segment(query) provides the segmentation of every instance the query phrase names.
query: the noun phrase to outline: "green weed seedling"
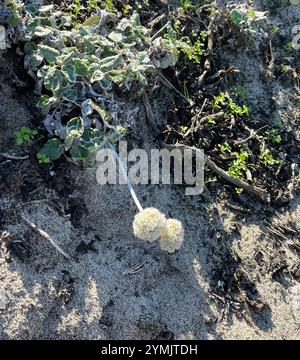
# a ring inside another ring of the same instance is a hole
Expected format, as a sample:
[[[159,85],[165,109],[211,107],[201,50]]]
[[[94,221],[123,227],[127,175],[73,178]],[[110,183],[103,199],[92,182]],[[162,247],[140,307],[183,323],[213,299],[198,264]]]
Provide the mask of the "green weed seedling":
[[[16,132],[16,141],[17,145],[24,145],[22,144],[28,145],[32,144],[35,138],[38,133],[37,130],[31,129],[27,127],[23,126]]]

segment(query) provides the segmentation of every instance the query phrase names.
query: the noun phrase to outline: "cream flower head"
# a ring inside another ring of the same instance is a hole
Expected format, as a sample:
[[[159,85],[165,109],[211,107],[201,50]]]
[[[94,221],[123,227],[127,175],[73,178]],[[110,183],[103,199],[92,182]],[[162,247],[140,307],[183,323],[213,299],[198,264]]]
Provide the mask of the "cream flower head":
[[[166,226],[167,222],[165,215],[155,208],[151,207],[150,208],[146,208],[138,213],[135,217],[133,224],[133,231],[135,236],[141,239],[146,241],[153,242],[159,239],[161,229]]]
[[[168,219],[165,227],[161,229],[160,236],[160,241],[159,239],[161,249],[170,253],[173,253],[180,248],[184,239],[184,232],[183,227],[181,222],[175,219]]]

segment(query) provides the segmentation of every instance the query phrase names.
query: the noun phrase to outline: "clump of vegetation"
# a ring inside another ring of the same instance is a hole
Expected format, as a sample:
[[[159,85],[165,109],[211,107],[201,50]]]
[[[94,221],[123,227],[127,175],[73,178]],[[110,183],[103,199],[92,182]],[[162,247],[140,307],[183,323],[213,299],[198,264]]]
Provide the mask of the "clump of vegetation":
[[[159,68],[166,68],[176,62],[176,49],[170,45],[170,40],[159,37],[151,38],[149,30],[141,25],[138,13],[134,12],[131,17],[119,20],[116,14],[100,8],[82,23],[74,26],[71,14],[56,11],[55,5],[38,6],[33,3],[19,10],[25,14],[22,23],[24,30],[20,38],[24,41],[25,67],[30,75],[36,80],[36,91],[41,94],[37,105],[45,115],[44,123],[50,134],[57,136],[43,146],[39,154],[55,161],[63,152],[69,152],[73,159],[90,159],[106,141],[114,142],[124,135],[124,126],[133,121],[134,109],[124,109],[120,101],[115,95],[117,87],[121,93],[128,94],[133,90],[137,94],[148,82],[148,78]],[[73,12],[80,13],[83,8],[82,1],[75,1],[72,5]],[[95,3],[90,1],[84,6],[94,10]]]
[[[258,11],[253,7],[249,7],[245,4],[241,4],[239,5],[233,5],[230,13],[230,18],[233,24],[237,27],[243,32],[248,34],[252,36],[265,36],[265,34],[261,26],[261,25],[266,19],[266,12]]]
[[[248,160],[249,156],[248,152],[244,150],[240,150],[240,152],[235,154],[235,160],[232,161],[228,169],[228,173],[232,176],[238,178],[240,178],[244,176],[248,168]]]
[[[240,106],[233,100],[227,92],[221,92],[218,96],[214,96],[214,100],[212,106],[214,108],[220,107],[224,107],[228,110],[230,114],[235,115],[243,116],[249,114],[249,110],[248,106],[244,105]]]
[[[28,128],[29,127],[22,126],[16,133],[16,141],[17,145],[21,145],[25,144],[27,145],[31,145],[35,138],[38,133],[37,130]]]

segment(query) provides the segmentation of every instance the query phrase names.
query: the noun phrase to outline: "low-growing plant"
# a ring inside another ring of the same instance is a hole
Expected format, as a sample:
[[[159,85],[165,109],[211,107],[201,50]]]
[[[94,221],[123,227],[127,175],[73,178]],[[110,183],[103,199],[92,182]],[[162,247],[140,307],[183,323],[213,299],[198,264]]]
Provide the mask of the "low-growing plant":
[[[236,159],[231,162],[229,167],[228,169],[228,173],[232,176],[238,178],[239,178],[243,177],[248,168],[248,163],[249,155],[247,151],[242,149],[240,152],[235,154]]]
[[[231,5],[230,19],[233,25],[237,27],[240,31],[245,33],[253,38],[257,37],[261,37],[265,35],[265,33],[261,25],[266,21],[266,12],[258,11],[253,7],[250,7],[246,4],[240,4],[238,5]]]
[[[274,144],[280,144],[282,142],[282,138],[280,134],[278,129],[268,129],[265,133],[266,137],[268,141]]]
[[[249,94],[249,89],[246,87],[239,85],[237,85],[233,90],[233,95],[238,98],[242,100],[244,102]]]
[[[200,63],[202,57],[205,53],[206,49],[205,45],[205,41],[208,35],[208,31],[202,31],[197,39],[193,44],[190,39],[186,38],[182,38],[181,41],[181,45],[180,49],[181,51],[184,55],[187,60],[194,62],[198,64]]]
[[[263,161],[265,165],[277,165],[281,163],[282,161],[282,160],[274,158],[272,153],[271,153],[270,149],[264,148],[262,149],[261,149],[259,157]]]
[[[39,163],[42,164],[49,164],[51,162],[51,158],[44,154],[39,152],[38,154],[37,152],[37,158]]]
[[[214,100],[211,107],[215,108],[220,107],[226,107],[230,114],[235,115],[243,116],[249,114],[249,108],[245,105],[240,106],[231,98],[227,92],[221,92],[218,96],[214,96]]]
[[[33,142],[35,138],[38,133],[37,130],[33,129],[28,128],[30,127],[23,126],[17,131],[15,135],[16,137],[16,141],[17,145],[23,145],[23,144],[27,145],[31,145]]]
[[[232,148],[228,143],[228,142],[223,143],[225,144],[219,145],[220,151],[222,154],[231,153],[232,149]]]
[[[48,141],[39,152],[53,161],[66,152],[74,159],[90,159],[100,147],[118,140],[125,133],[119,129],[129,126],[134,120],[136,109],[129,105],[125,106],[120,97],[116,97],[116,88],[127,97],[133,88],[136,95],[147,85],[149,77],[159,68],[165,68],[176,63],[178,51],[173,42],[171,29],[167,29],[168,35],[165,39],[159,36],[152,38],[148,29],[141,25],[138,13],[134,12],[130,18],[119,19],[115,13],[100,9],[81,24],[73,26],[71,16],[57,11],[54,5],[39,6],[33,3],[29,6],[23,6],[19,11],[23,14],[22,23],[24,30],[20,37],[25,43],[24,47],[25,57],[24,61],[26,70],[37,80],[36,89],[41,94],[37,105],[45,116],[44,123],[47,130],[55,138]],[[73,2],[76,11],[82,9],[82,0]],[[94,6],[95,2],[89,1],[84,6]]]

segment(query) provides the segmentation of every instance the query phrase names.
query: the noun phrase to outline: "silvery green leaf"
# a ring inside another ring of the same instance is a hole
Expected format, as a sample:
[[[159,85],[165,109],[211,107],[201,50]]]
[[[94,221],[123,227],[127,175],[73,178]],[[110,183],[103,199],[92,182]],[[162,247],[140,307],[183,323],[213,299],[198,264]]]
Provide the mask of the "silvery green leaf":
[[[239,25],[244,21],[245,17],[246,16],[242,16],[244,15],[240,13],[237,9],[233,9],[230,14],[231,19],[232,21],[235,25]]]
[[[125,80],[125,79],[128,75],[129,71],[128,69],[121,69],[119,70],[111,70],[108,74],[111,80],[116,83],[119,83]]]
[[[146,77],[142,72],[138,71],[135,74],[136,79],[140,84],[140,85],[144,86],[147,85],[147,79]]]
[[[51,66],[47,65],[45,65],[39,69],[37,73],[38,78],[43,78],[51,68]]]
[[[46,73],[44,81],[44,85],[48,91],[49,90],[50,90],[54,92],[58,90],[62,82],[63,78],[61,71],[58,71],[60,70],[54,68],[50,68],[48,72]]]
[[[70,150],[70,154],[73,159],[86,159],[90,154],[90,150],[82,146],[80,146],[76,145],[78,146],[73,146]]]
[[[71,88],[66,88],[61,92],[61,96],[69,100],[73,101],[77,100],[78,96],[78,93],[75,89]]]
[[[100,80],[99,79],[99,84],[102,89],[107,91],[112,89],[112,84],[110,80],[105,76]]]
[[[62,69],[61,69],[63,74],[67,79],[70,83],[75,83],[77,78],[77,74],[75,66],[74,66],[70,64],[65,64],[67,65],[63,65]]]
[[[44,14],[52,12],[54,9],[54,5],[44,5],[46,6],[42,6],[39,8],[39,12],[42,14]]]
[[[41,22],[43,18],[39,17],[35,17],[35,18],[28,20],[27,25],[27,26],[29,30],[34,30],[36,27],[41,25]]]
[[[37,52],[34,52],[29,58],[28,64],[29,68],[34,69],[34,70],[39,66],[40,66],[43,61],[43,57]]]
[[[99,81],[103,79],[105,75],[104,74],[103,72],[99,70],[96,70],[92,73],[90,81],[92,82],[90,83],[94,83]]]
[[[39,100],[37,104],[35,105],[39,108],[43,108],[52,104],[56,103],[57,99],[58,98],[52,97],[47,96],[49,95],[42,95]]]
[[[111,122],[112,118],[112,114],[105,109],[101,106],[93,102],[92,101],[92,105],[95,111],[97,111],[100,116],[105,123],[106,121],[106,127],[107,125],[110,129],[111,128],[113,127],[108,124]]]
[[[34,42],[30,41],[28,42],[26,42],[24,46],[24,51],[26,55],[31,55],[37,50],[37,46]]]
[[[103,59],[100,60],[98,64],[100,65],[100,70],[103,72],[107,72],[117,67],[118,66],[123,64],[123,59],[121,54],[119,54],[119,55],[107,57]]]
[[[83,101],[81,105],[81,109],[82,115],[84,118],[92,114],[94,110],[92,104],[92,100],[90,99],[86,99],[88,100]]]
[[[24,9],[27,12],[32,15],[36,14],[38,11],[38,6],[35,4],[29,4],[25,6]]]
[[[70,16],[64,15],[62,17],[61,15],[60,22],[61,20],[60,25],[62,27],[70,27],[72,24],[72,18]]]
[[[54,131],[57,130],[58,130],[58,132],[61,127],[61,123],[57,118],[53,118],[49,113],[44,120],[43,122],[46,129],[50,134],[54,134]]]
[[[178,58],[176,54],[171,52],[169,53],[168,53],[162,58],[157,61],[156,65],[158,68],[165,69],[176,64]]]
[[[142,51],[137,53],[136,58],[139,62],[147,64],[148,63],[150,63],[150,59],[147,52],[146,51]]]
[[[51,27],[47,27],[37,26],[35,27],[33,32],[35,36],[41,37],[45,37],[49,35],[53,32],[53,29]]]
[[[134,11],[130,19],[130,22],[136,26],[141,26],[140,16],[139,15],[137,11]]]
[[[84,39],[84,50],[88,53],[94,53],[96,49],[95,45],[90,41],[86,39]]]
[[[122,43],[123,41],[123,36],[121,32],[114,31],[112,32],[108,35],[108,38],[116,43]]]
[[[54,16],[50,16],[48,19],[48,20],[50,27],[55,28],[56,28],[57,24],[56,18]]]
[[[44,45],[40,45],[42,44],[38,45],[38,50],[39,52],[48,63],[52,63],[56,62],[57,57],[60,55],[60,52],[57,50],[51,47]]]
[[[74,60],[74,65],[78,76],[87,76],[88,72],[88,66],[85,60],[77,59]]]

